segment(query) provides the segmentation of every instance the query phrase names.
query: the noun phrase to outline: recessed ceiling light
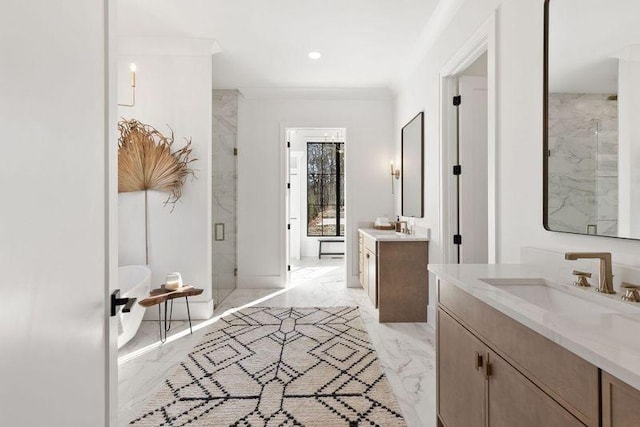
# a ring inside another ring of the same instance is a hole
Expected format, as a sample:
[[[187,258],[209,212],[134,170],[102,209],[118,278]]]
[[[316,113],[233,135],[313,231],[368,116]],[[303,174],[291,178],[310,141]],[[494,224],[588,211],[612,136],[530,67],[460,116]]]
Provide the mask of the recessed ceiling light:
[[[316,60],[320,58],[321,58],[322,55],[318,52],[310,52],[308,55],[310,59]]]

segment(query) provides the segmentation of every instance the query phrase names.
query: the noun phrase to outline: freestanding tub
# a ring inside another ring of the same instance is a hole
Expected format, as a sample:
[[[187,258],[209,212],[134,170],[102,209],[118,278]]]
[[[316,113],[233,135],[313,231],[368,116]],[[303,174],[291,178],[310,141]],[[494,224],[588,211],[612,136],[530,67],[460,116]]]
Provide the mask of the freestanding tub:
[[[139,301],[149,295],[151,280],[151,271],[147,266],[137,265],[123,266],[118,268],[118,285],[121,292],[121,297],[131,297],[135,298]],[[119,313],[118,338],[118,348],[120,348],[134,337],[141,323],[146,309],[136,302],[132,307],[130,313]]]

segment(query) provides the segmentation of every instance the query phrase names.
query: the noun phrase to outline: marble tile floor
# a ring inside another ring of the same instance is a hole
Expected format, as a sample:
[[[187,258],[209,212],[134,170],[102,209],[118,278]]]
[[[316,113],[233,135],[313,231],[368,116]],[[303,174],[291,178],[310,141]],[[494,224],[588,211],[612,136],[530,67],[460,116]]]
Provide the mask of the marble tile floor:
[[[206,327],[231,310],[244,306],[297,306],[301,307],[355,305],[359,306],[363,321],[407,422],[408,426],[423,427],[436,426],[435,390],[435,338],[433,329],[425,324],[380,324],[377,320],[377,311],[361,288],[345,288],[344,260],[329,259],[320,261],[309,259],[296,264],[292,269],[290,286],[286,289],[237,289],[217,308],[213,319],[194,322],[194,333],[190,336],[187,321],[174,322],[168,341],[161,345],[158,341],[158,324],[153,321],[144,321],[137,335],[119,353],[119,376],[118,417],[120,425],[125,425],[138,415],[145,401],[152,396],[163,382],[201,339],[206,332]]]

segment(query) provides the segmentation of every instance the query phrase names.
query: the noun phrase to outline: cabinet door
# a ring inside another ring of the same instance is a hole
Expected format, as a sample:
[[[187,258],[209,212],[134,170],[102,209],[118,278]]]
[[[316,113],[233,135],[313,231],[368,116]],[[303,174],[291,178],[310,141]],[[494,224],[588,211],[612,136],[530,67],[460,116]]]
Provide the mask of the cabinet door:
[[[613,377],[605,372],[602,372],[602,427],[637,427],[640,423],[640,391]]]
[[[438,415],[444,425],[448,427],[484,427],[486,420],[486,381],[481,357],[486,357],[487,351],[486,347],[455,320],[439,308],[437,318],[437,399]]]
[[[368,283],[367,288],[368,294],[374,306],[374,307],[378,307],[377,292],[377,262],[376,255],[367,249],[367,277]]]
[[[463,325],[468,325],[470,330],[493,348],[509,358],[510,364],[535,383],[564,407],[574,414],[585,424],[594,427],[599,426],[599,377],[598,368],[569,351],[475,298],[454,285],[439,281],[439,304],[458,317]]]
[[[428,242],[410,241],[384,241],[378,242],[377,253],[377,259],[379,315],[380,322],[427,322],[428,290]]]
[[[364,278],[365,264],[365,254],[363,237],[361,235],[359,238],[359,278],[361,286],[366,290],[366,286]]]
[[[551,426],[557,427],[572,426],[584,426],[567,411],[509,364],[493,352],[489,351],[490,371],[488,385],[488,411],[490,427],[528,427]]]
[[[369,261],[368,252],[365,246],[363,244],[361,255],[362,253],[363,262],[362,281],[361,283],[365,292],[368,292],[369,276],[368,277]]]

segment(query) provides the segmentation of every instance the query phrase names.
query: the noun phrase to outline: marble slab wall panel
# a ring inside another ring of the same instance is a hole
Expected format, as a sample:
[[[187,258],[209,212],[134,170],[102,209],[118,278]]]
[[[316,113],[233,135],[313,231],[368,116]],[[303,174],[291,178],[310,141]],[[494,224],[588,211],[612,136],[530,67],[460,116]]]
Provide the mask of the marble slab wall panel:
[[[577,94],[558,93],[549,95],[549,203],[548,224],[552,230],[586,233],[588,225],[597,225],[598,234],[613,235],[617,234],[618,165],[617,161],[618,147],[618,124],[617,101],[608,100],[608,94]]]
[[[237,245],[237,157],[234,152],[237,146],[238,94],[237,90],[213,90],[213,97],[213,193],[213,274],[214,302],[217,306],[236,287]],[[216,229],[215,224],[224,224],[224,240],[220,241],[216,240]]]
[[[618,138],[617,101],[607,101],[607,106],[611,109],[616,109],[609,112],[602,121],[598,136],[597,183],[597,229],[599,235],[612,236],[614,237],[618,235],[618,195],[619,191],[618,168]]]

